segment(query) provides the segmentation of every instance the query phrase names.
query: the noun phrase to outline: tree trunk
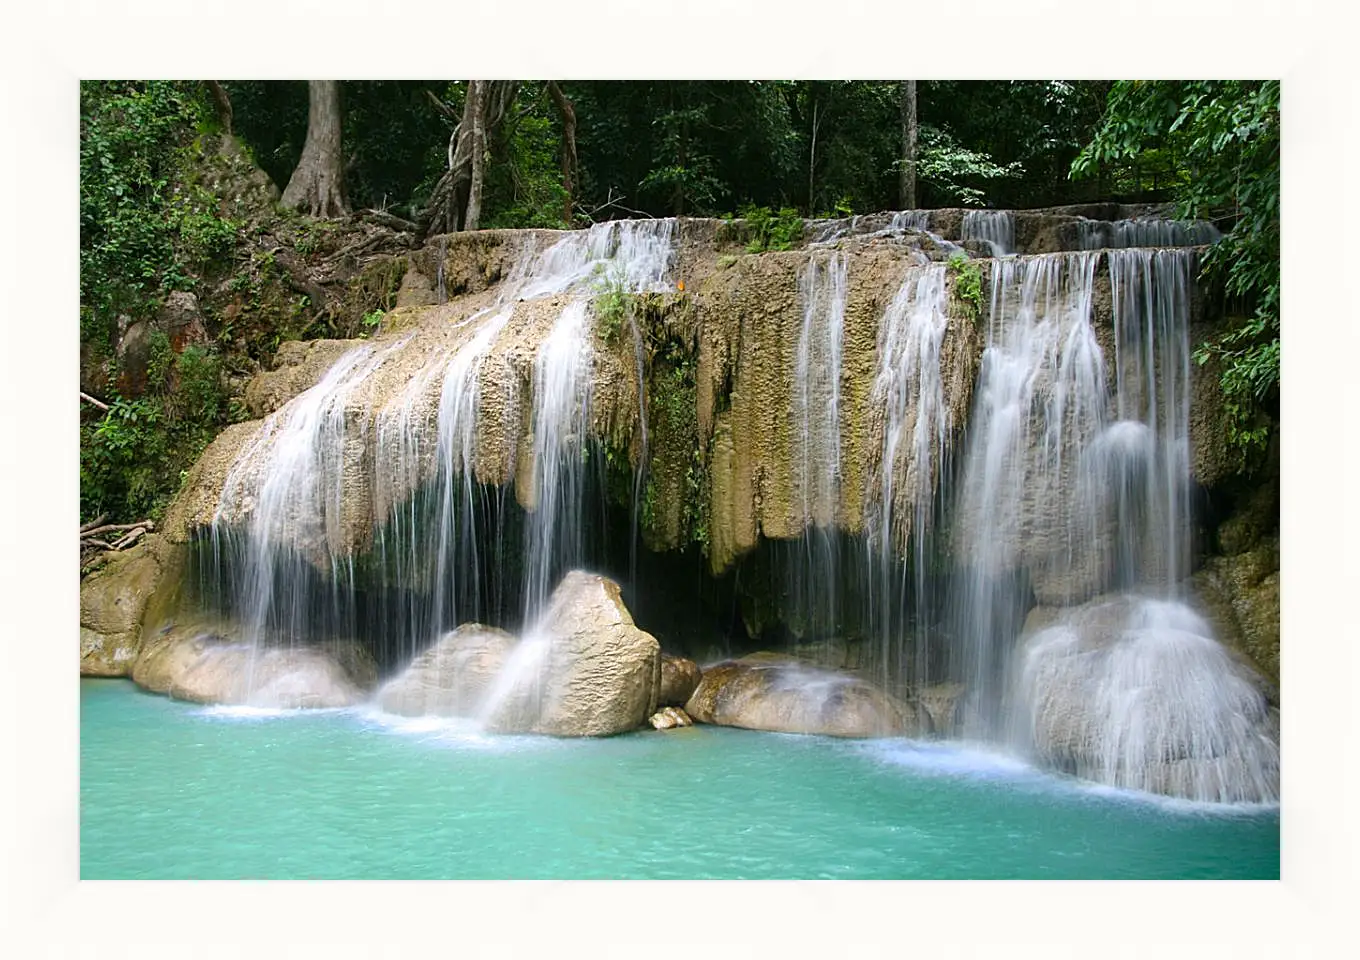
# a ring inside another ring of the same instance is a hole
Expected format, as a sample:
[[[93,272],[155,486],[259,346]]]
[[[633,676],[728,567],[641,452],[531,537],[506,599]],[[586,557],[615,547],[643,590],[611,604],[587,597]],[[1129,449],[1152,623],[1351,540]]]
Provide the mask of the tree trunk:
[[[565,95],[556,81],[549,81],[548,88],[561,117],[563,125],[561,169],[566,198],[564,204],[564,221],[569,225],[573,222],[575,173],[578,164],[575,135],[576,127],[576,117],[574,108],[571,102]]]
[[[903,152],[900,176],[900,200],[902,208],[906,210],[916,209],[917,203],[916,177],[918,128],[917,113],[917,80],[903,80],[901,84],[901,112]]]
[[[286,207],[306,212],[314,217],[335,217],[347,215],[348,207],[344,192],[341,138],[340,82],[331,80],[309,80],[309,106],[308,131],[301,159],[282,195],[282,204]]]
[[[813,101],[808,176],[808,200],[807,215],[811,217],[815,216],[814,209],[815,202],[814,197],[814,183],[815,159],[819,119],[818,103],[815,98]]]
[[[429,204],[418,219],[418,238],[421,242],[429,235],[477,229],[484,190],[484,161],[488,142],[505,117],[518,89],[518,81],[474,81],[468,81],[468,91],[461,119],[450,138],[448,168],[433,190]],[[474,180],[477,192],[475,210],[472,197]],[[431,97],[446,115],[450,112]],[[480,172],[474,176],[474,162]],[[474,145],[474,140],[480,140],[480,147]]]
[[[233,109],[228,95],[219,81],[211,80],[205,82],[213,98],[218,120],[222,127],[222,132],[230,137],[233,133]]]
[[[486,146],[486,137],[484,104],[487,81],[471,80],[468,94],[472,125],[471,136],[471,179],[469,185],[467,207],[463,230],[474,231],[478,229],[482,200]]]

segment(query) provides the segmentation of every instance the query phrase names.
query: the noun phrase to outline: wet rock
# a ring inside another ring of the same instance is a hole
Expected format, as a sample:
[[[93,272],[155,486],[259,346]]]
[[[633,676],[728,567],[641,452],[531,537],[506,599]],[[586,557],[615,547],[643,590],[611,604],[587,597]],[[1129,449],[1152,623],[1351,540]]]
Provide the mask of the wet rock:
[[[548,609],[535,630],[520,642],[538,651],[524,659],[526,682],[515,684],[515,692],[503,707],[492,710],[488,722],[491,729],[515,728],[512,717],[523,712],[513,707],[523,701],[526,689],[536,706],[530,732],[559,736],[606,736],[639,728],[656,710],[661,677],[660,647],[655,638],[635,626],[615,581],[579,570],[569,572],[554,591]]]
[[[683,706],[700,682],[701,672],[697,664],[692,660],[661,653],[661,678],[658,699],[658,706]]]
[[[916,724],[908,719],[907,712],[885,692],[866,681],[842,673],[814,668],[789,657],[763,652],[708,668],[684,709],[697,722],[779,732],[849,737],[878,737],[914,734]]]
[[[930,735],[940,737],[948,737],[955,731],[958,725],[959,706],[964,692],[963,684],[947,682],[929,686],[921,690],[915,698],[923,716],[921,724]]]
[[[458,717],[477,717],[517,641],[506,631],[476,623],[469,623],[458,626],[416,657],[406,669],[380,689],[377,696],[378,705],[386,712],[408,716],[431,715]]]
[[[1209,557],[1202,568],[1185,582],[1193,604],[1213,625],[1217,637],[1224,643],[1248,657],[1258,670],[1275,683],[1279,683],[1280,659],[1280,587],[1278,538],[1264,537],[1252,549],[1236,555]]]
[[[1211,802],[1268,802],[1279,798],[1279,715],[1269,704],[1266,681],[1242,659],[1213,639],[1211,626],[1184,604],[1120,596],[1099,598],[1084,605],[1031,619],[1021,643],[1013,697],[1020,711],[1028,744],[1039,761],[1060,770],[1109,785]]]
[[[316,646],[255,646],[237,639],[229,625],[177,623],[169,625],[144,641],[130,675],[140,687],[192,702],[285,709],[347,707],[363,701],[376,680],[376,667],[367,652],[354,641],[336,641]]]
[[[651,716],[648,721],[654,729],[661,730],[675,729],[692,726],[694,722],[684,710],[673,706],[666,706],[661,709]]]
[[[298,395],[317,383],[342,355],[360,344],[356,340],[316,340],[312,341],[288,341],[280,344],[275,356],[274,369],[260,373],[247,384],[244,396],[245,405],[253,417],[260,418],[273,412]]]

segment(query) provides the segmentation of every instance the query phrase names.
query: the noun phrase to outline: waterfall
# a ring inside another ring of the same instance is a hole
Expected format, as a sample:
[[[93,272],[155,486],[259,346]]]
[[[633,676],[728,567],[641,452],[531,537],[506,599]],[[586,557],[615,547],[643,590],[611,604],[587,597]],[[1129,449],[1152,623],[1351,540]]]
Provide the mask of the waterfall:
[[[1176,247],[1212,244],[1222,236],[1214,225],[1206,221],[1187,222],[1162,219],[1127,219],[1115,221],[1099,221],[1082,219],[1076,223],[1079,248],[1085,250],[1106,248],[1161,247]]]
[[[962,240],[977,240],[988,244],[994,257],[1002,257],[1011,254],[1015,249],[1014,226],[1014,216],[1011,211],[971,210],[965,213],[962,221],[961,234]]]
[[[929,682],[928,655],[931,639],[926,632],[921,614],[926,605],[928,547],[934,500],[951,423],[941,372],[941,350],[948,324],[946,269],[942,264],[909,269],[880,321],[877,349],[878,365],[870,403],[884,420],[877,486],[870,486],[866,521],[870,559],[876,571],[876,612],[881,680],[889,685],[894,673],[901,673],[906,659],[906,626],[894,622],[890,611],[910,605],[917,613],[913,682],[919,687]],[[906,596],[905,569],[898,561],[899,555],[911,541],[915,591]]]
[[[799,281],[802,317],[794,370],[795,475],[801,523],[804,529],[803,552],[794,587],[803,631],[820,633],[825,640],[838,623],[836,523],[838,518],[841,471],[841,366],[848,263],[845,254],[838,251],[826,256],[815,253],[804,266]]]
[[[581,464],[589,425],[592,364],[590,303],[603,273],[632,293],[663,288],[674,257],[675,220],[609,222],[562,235],[544,248],[529,237],[489,304],[402,353],[414,334],[386,344],[363,344],[343,355],[316,385],[275,411],[235,458],[221,492],[212,528],[211,586],[252,645],[354,634],[367,623],[406,660],[450,625],[481,616],[488,591],[504,591],[498,575],[504,530],[490,523],[503,512],[505,489],[487,488],[477,480],[479,421],[485,390],[494,387],[509,409],[516,407],[515,386],[502,359],[492,372],[487,363],[503,334],[529,332],[522,302],[566,295],[566,302],[536,349],[532,365],[532,486],[522,497],[530,506],[524,529],[524,614],[537,613],[561,568],[581,561]],[[355,593],[356,529],[373,522],[372,558],[361,558],[368,575],[382,578],[375,596],[366,601]],[[401,387],[376,411],[362,400],[376,373],[395,358],[402,364],[386,381]],[[512,464],[515,430],[508,424],[506,440]]]
[[[1007,663],[1006,646],[1018,633],[1028,588],[1024,572],[1053,574],[1059,591],[1069,592],[1062,578],[1084,567],[1084,546],[1072,537],[1066,521],[1077,451],[1096,433],[1104,417],[1103,355],[1090,319],[1097,254],[1079,253],[999,260],[994,265],[987,333],[964,460],[962,483],[956,503],[954,555],[966,566],[952,599],[953,635],[958,639],[949,652],[951,679],[965,683],[983,731],[997,727],[1002,677]]]

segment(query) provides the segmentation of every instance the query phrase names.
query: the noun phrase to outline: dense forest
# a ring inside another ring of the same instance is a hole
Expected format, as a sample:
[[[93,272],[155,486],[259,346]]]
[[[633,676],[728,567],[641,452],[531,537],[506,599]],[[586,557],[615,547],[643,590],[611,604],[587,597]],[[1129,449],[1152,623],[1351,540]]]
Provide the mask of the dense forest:
[[[1222,340],[1199,345],[1198,358],[1224,357],[1222,387],[1245,471],[1259,459],[1278,408],[1280,87],[1276,81],[628,81],[99,81],[82,83],[80,100],[81,520],[156,518],[177,491],[189,466],[223,425],[246,418],[240,387],[284,340],[363,336],[390,305],[368,275],[336,273],[345,255],[466,229],[582,226],[619,217],[702,216],[783,222],[891,209],[954,207],[1025,208],[1102,200],[1170,202],[1181,217],[1211,220],[1226,234],[1203,261],[1204,279],[1237,323]]]

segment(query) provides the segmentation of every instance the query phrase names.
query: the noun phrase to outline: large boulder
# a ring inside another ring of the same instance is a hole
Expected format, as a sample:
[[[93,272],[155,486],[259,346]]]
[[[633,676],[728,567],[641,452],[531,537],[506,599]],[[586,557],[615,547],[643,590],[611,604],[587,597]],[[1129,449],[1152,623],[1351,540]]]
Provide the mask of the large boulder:
[[[480,715],[500,673],[516,643],[515,638],[506,631],[476,623],[469,623],[458,626],[416,657],[406,669],[380,689],[377,696],[378,705],[386,712],[408,716],[431,715],[458,717],[475,717]]]
[[[670,706],[679,707],[684,705],[697,687],[701,678],[701,670],[694,661],[668,654],[661,653],[661,678],[657,706],[664,707]]]
[[[126,550],[113,553],[107,563],[84,579],[80,588],[80,624],[81,676],[126,676],[131,669],[140,645],[143,620],[150,599],[163,579],[166,552],[155,535],[150,535],[142,542]]]
[[[606,736],[640,728],[656,712],[661,681],[661,653],[655,638],[637,628],[621,599],[618,585],[607,578],[574,570],[560,582],[539,622],[518,641],[502,630],[467,623],[446,635],[379,691],[378,703],[386,711],[407,715],[431,714],[475,719],[490,733],[533,733],[557,736]]]
[[[569,572],[554,591],[547,611],[507,665],[514,673],[502,679],[501,689],[510,691],[500,702],[488,705],[487,722],[489,729],[515,729],[523,723],[525,693],[535,707],[530,732],[560,736],[604,736],[637,729],[656,711],[661,678],[660,646],[654,637],[636,627],[614,581],[578,570]]]
[[[1117,596],[1102,597],[1074,609],[1035,611],[1022,637],[1012,697],[1017,708],[1018,737],[1038,760],[1061,771],[1114,786],[1210,802],[1272,802],[1279,798],[1279,714],[1270,704],[1270,684],[1241,657],[1215,640],[1209,623],[1182,602]]]
[[[706,668],[699,684],[684,709],[697,722],[778,732],[862,738],[908,735],[915,732],[915,725],[904,709],[885,692],[865,680],[838,672],[810,667],[800,661],[776,654],[762,653]]]
[[[175,698],[202,703],[241,705],[281,709],[347,707],[363,701],[376,680],[376,670],[373,660],[362,647],[351,641],[335,641],[322,645],[288,646],[255,645],[233,638],[231,628],[223,625],[171,623],[144,641],[132,670],[132,679],[143,688]]]

